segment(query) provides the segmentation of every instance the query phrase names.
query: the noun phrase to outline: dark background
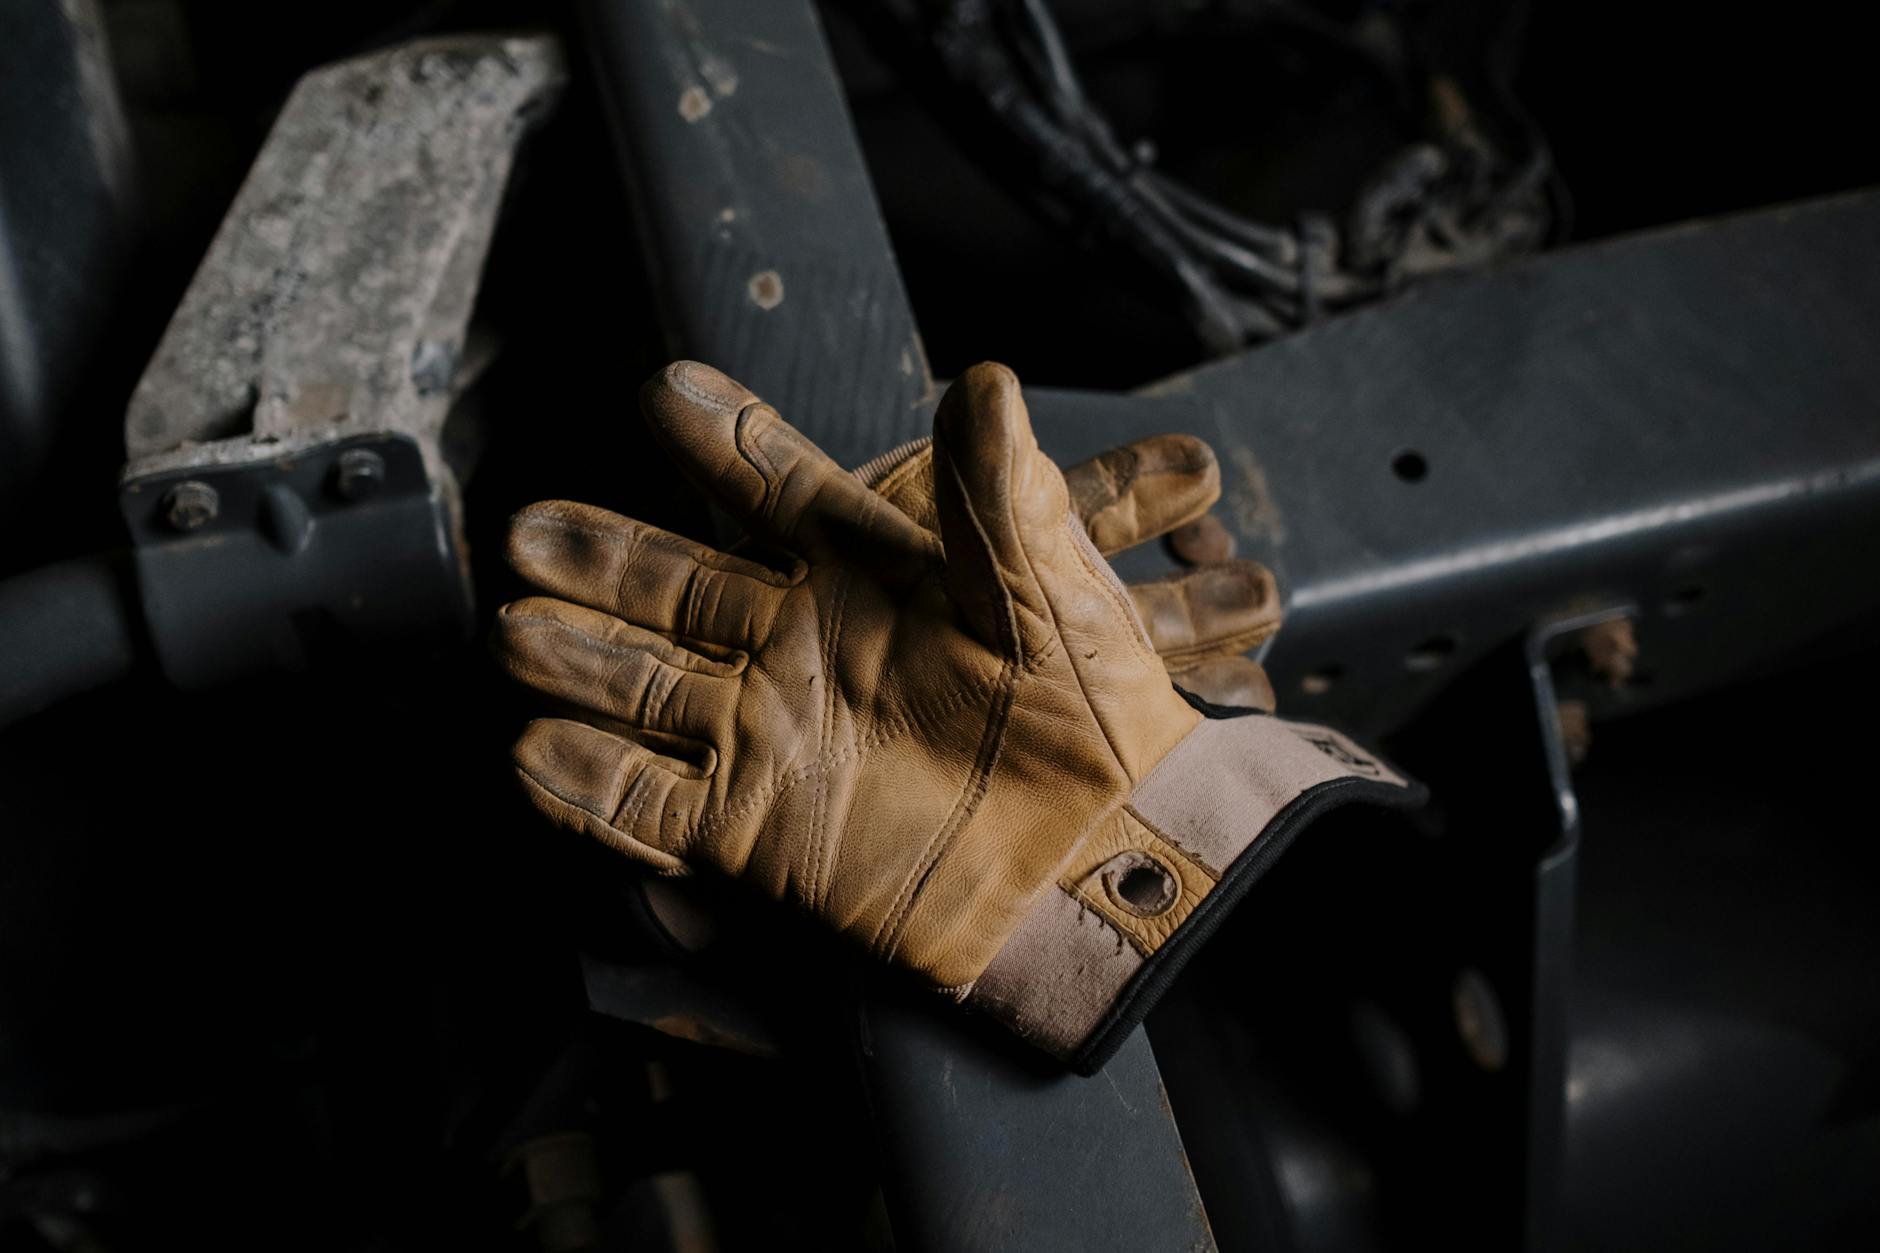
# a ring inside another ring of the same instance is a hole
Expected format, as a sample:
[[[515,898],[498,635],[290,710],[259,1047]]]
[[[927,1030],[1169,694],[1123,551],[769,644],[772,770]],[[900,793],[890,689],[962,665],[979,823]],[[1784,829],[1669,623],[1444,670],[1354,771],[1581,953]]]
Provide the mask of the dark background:
[[[512,1248],[521,1203],[503,1156],[556,1065],[583,1076],[571,1101],[602,1133],[618,1197],[649,1172],[680,1167],[703,1176],[724,1248],[880,1247],[862,1113],[836,1092],[833,1052],[781,1064],[729,1057],[585,1014],[575,952],[621,946],[618,868],[540,822],[510,791],[503,749],[524,715],[473,645],[468,650],[336,657],[323,670],[184,699],[150,681],[68,702],[0,740],[0,1248]],[[52,456],[0,530],[0,573],[122,542],[113,496],[124,401],[286,91],[312,65],[435,29],[549,24],[568,34],[577,77],[558,115],[527,149],[490,263],[477,317],[504,346],[477,399],[482,457],[465,497],[483,610],[507,597],[494,540],[512,509],[546,495],[590,500],[684,528],[700,521],[638,433],[631,397],[662,354],[626,205],[570,11],[558,4],[318,4],[104,3],[137,164],[137,210]],[[1588,804],[1617,815],[1584,870],[1591,1007],[1700,986],[1704,998],[1790,997],[1836,1056],[1871,1058],[1875,1041],[1872,822],[1841,807],[1869,769],[1872,741],[1824,749],[1817,735],[1872,697],[1843,660],[1616,727],[1584,777]],[[1880,182],[1869,41],[1858,5],[1667,6],[1537,0],[1512,84],[1550,143],[1573,203],[1572,240],[1596,239]],[[1199,362],[1193,338],[1151,285],[1043,223],[977,169],[837,9],[826,20],[936,376],[999,358],[1032,383],[1127,389]],[[1164,166],[1227,204],[1272,221],[1338,205],[1408,131],[1404,106],[1330,44],[1266,38],[1201,4],[1056,0],[1087,81],[1125,136],[1153,139]],[[1705,1156],[1704,1146],[1750,1141],[1767,1125],[1718,1113],[1653,1142],[1650,1152],[1689,1157],[1666,1196],[1635,1196],[1620,1164],[1637,1137],[1589,1122],[1572,1168],[1585,1247],[1766,1247],[1795,1238],[1871,1248],[1873,1181],[1766,1155]],[[1847,1136],[1873,1142],[1875,1083],[1865,1059],[1828,1102]],[[1414,1204],[1355,1200],[1351,1247],[1371,1247]],[[31,1221],[48,1188],[100,1241],[66,1245]],[[1661,1089],[1669,1119],[1724,1098],[1689,1075]],[[1731,887],[1696,904],[1650,890],[1696,873]],[[1484,6],[1398,5],[1454,21],[1465,49]],[[1827,1099],[1800,1089],[1751,1094],[1780,1112]],[[1786,727],[1775,765],[1737,730]],[[1300,1101],[1339,1080],[1300,1073],[1288,1091]],[[1730,936],[1739,955],[1679,938]],[[1703,1073],[1729,1089],[1728,1058]],[[9,114],[0,141],[33,120]]]

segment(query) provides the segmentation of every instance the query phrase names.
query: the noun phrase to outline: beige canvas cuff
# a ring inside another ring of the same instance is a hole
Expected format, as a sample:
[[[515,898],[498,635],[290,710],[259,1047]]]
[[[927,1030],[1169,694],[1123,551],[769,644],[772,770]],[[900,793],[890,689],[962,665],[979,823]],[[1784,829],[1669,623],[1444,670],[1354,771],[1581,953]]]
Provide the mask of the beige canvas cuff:
[[[967,995],[967,1003],[1002,1020],[1021,1037],[1084,1073],[1094,1073],[1140,1020],[1191,952],[1304,824],[1326,808],[1354,799],[1400,807],[1420,802],[1421,788],[1332,728],[1259,715],[1204,720],[1140,783],[1128,804],[1107,818],[1068,860],[1057,881],[1044,891]]]

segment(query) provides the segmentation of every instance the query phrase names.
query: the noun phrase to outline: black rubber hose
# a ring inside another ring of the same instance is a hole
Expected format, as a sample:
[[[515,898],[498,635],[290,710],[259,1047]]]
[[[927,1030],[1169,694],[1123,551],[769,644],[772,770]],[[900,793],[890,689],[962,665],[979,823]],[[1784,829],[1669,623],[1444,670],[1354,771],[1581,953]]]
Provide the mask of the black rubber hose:
[[[116,552],[71,559],[0,580],[0,727],[10,725],[63,699],[129,676],[143,653],[141,615],[128,553]]]

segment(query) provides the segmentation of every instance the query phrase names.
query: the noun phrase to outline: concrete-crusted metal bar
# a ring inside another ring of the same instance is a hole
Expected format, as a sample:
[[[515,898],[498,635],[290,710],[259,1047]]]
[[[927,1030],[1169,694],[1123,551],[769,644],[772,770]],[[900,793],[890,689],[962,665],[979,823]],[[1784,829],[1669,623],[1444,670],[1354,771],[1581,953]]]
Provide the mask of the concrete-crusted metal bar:
[[[439,436],[461,377],[466,331],[508,176],[526,125],[552,102],[563,80],[561,52],[552,38],[465,35],[414,42],[313,71],[295,87],[186,293],[127,407],[121,507],[135,545],[138,579],[153,645],[166,675],[183,686],[200,686],[257,669],[298,665],[335,643],[461,633],[471,603],[458,532],[457,487]]]

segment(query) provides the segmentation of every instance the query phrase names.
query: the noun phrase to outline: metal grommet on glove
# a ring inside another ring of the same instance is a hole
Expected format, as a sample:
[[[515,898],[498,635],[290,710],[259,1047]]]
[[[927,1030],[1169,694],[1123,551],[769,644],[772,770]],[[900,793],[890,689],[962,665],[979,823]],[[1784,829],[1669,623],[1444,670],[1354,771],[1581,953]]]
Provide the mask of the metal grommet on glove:
[[[1137,917],[1154,918],[1166,913],[1179,901],[1181,892],[1179,875],[1151,854],[1132,850],[1114,858],[1101,870],[1101,880],[1108,898],[1120,908]]]

